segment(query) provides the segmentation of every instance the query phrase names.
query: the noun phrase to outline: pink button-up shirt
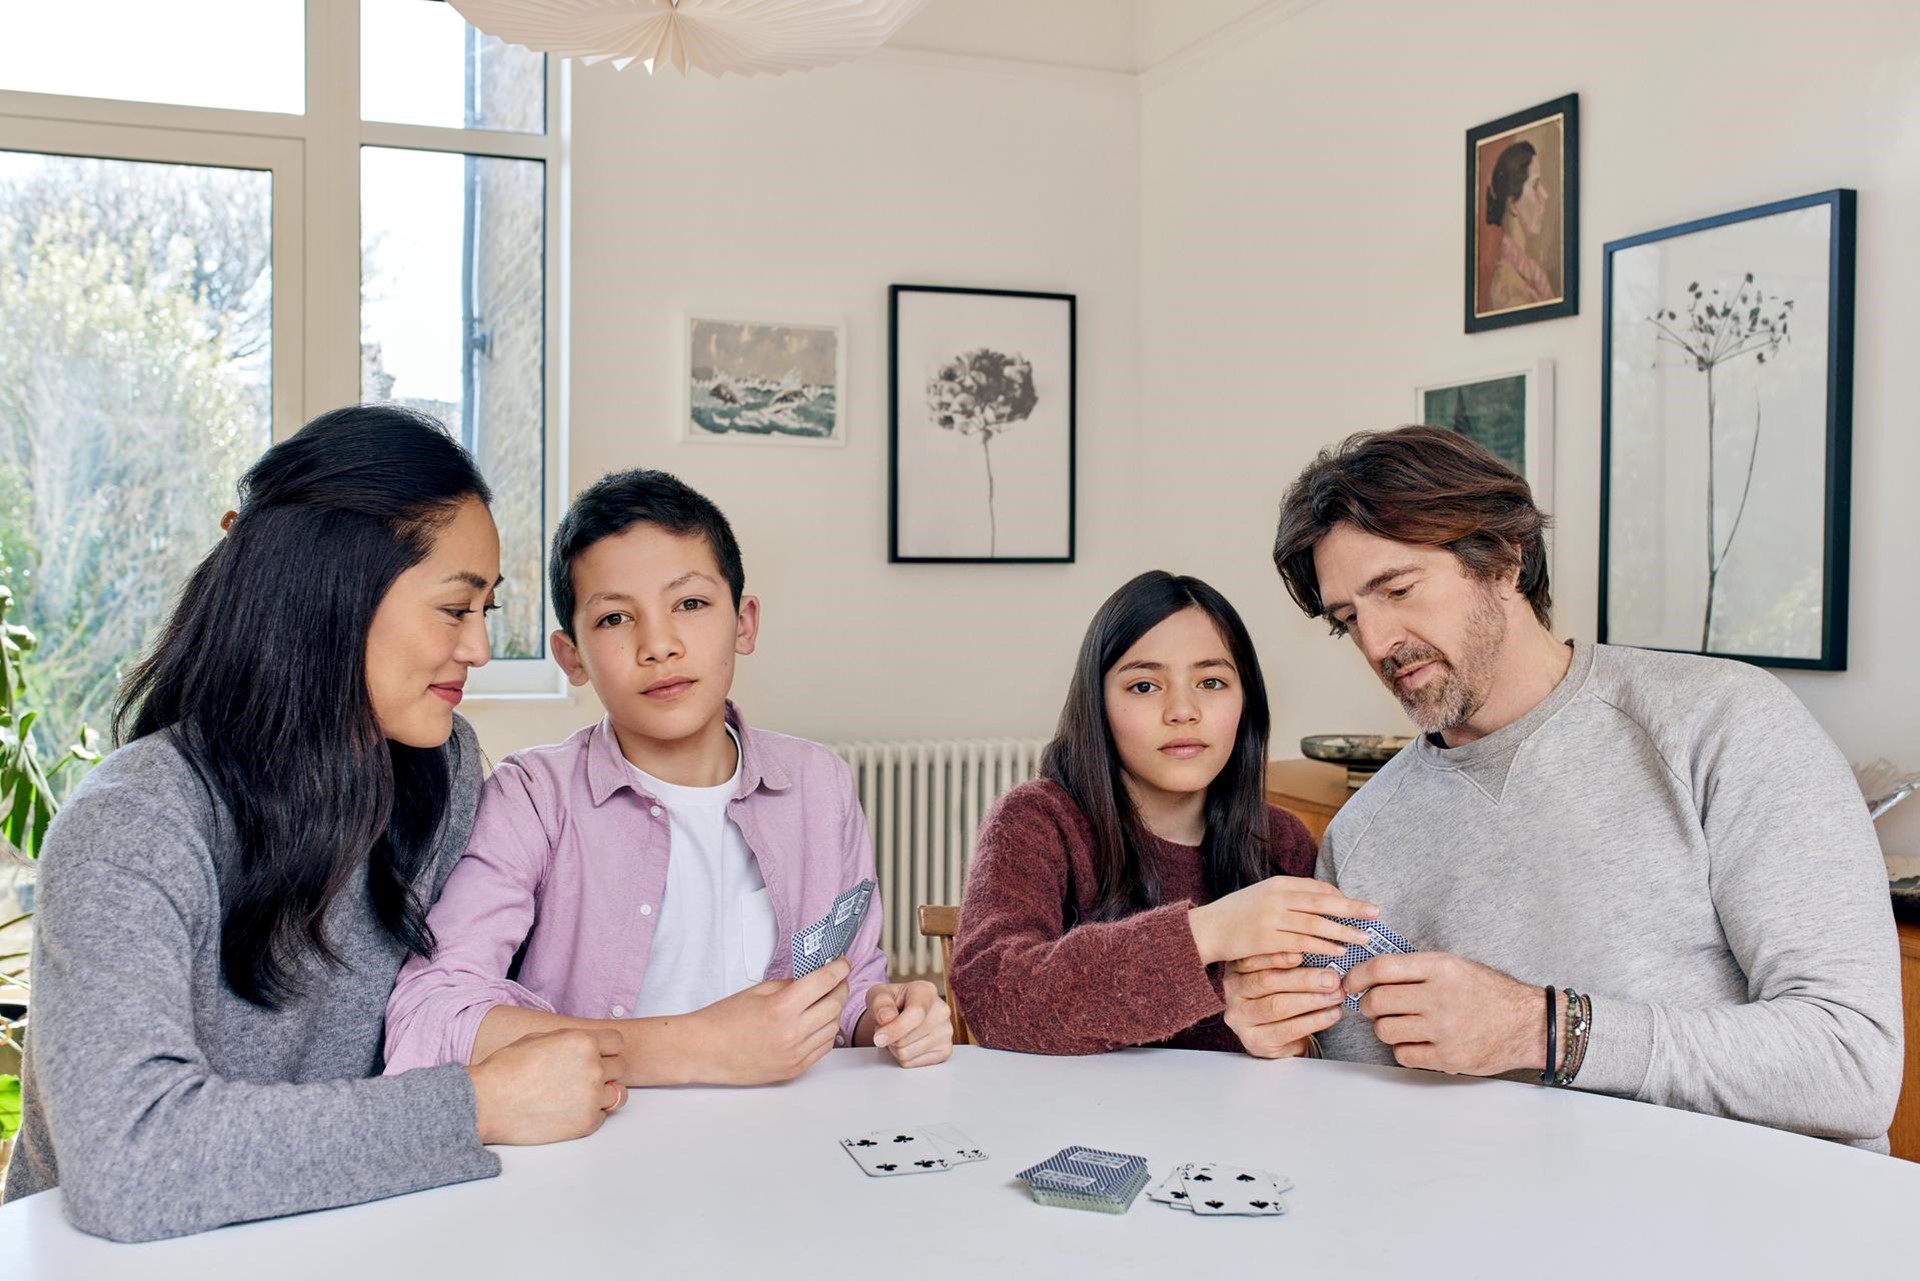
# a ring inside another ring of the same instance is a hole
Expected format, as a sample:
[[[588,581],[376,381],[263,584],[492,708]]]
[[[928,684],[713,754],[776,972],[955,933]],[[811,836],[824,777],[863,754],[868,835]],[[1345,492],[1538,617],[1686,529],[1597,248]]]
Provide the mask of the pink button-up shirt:
[[[414,956],[403,967],[386,1009],[386,1072],[447,1062],[468,1063],[478,1027],[489,1009],[506,1004],[583,1018],[616,1019],[628,1016],[642,988],[671,859],[669,815],[659,799],[645,794],[622,754],[609,720],[553,744],[515,753],[501,761],[486,782],[470,841],[427,918],[438,946],[430,959]],[[778,942],[765,978],[791,977],[790,934],[826,913],[837,894],[875,873],[872,843],[847,764],[819,744],[766,731],[749,731],[730,702],[726,713],[741,742],[738,789],[727,809],[755,858],[773,905]],[[882,906],[877,892],[847,955],[853,967],[840,1027],[843,1043],[850,1043],[870,985],[887,980],[885,955],[878,948]]]

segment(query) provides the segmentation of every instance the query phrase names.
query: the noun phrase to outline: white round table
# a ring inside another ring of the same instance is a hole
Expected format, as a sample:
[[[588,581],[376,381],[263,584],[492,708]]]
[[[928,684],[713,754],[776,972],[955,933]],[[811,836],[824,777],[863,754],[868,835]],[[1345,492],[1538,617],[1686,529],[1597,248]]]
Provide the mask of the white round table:
[[[57,1190],[0,1207],[0,1278],[103,1281],[192,1276],[202,1281],[472,1277],[980,1278],[1105,1276],[1446,1277],[1879,1277],[1920,1275],[1920,1165],[1770,1129],[1570,1091],[1319,1061],[1266,1062],[1220,1053],[1137,1050],[1091,1058],[1050,1058],[961,1048],[945,1066],[903,1072],[868,1050],[835,1052],[799,1081],[775,1088],[646,1090],[588,1140],[539,1148],[503,1148],[501,1178],[134,1247],[89,1238],[66,1225]],[[1146,1156],[1157,1178],[1179,1161],[1210,1161],[1275,1170],[1296,1183],[1283,1218],[1199,1218],[1140,1197],[1123,1217],[1034,1204],[1015,1173],[1072,1142]],[[951,1121],[991,1155],[940,1173],[880,1179],[864,1176],[836,1140],[873,1129]]]

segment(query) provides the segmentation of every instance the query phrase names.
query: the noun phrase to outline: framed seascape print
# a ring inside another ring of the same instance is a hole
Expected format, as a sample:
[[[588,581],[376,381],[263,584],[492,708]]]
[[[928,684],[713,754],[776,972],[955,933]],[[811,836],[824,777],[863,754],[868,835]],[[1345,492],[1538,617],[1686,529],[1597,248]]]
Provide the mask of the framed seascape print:
[[[1599,641],[1724,656],[1772,667],[1845,670],[1846,652],[1854,274],[1855,192],[1835,190],[1703,219],[1605,245]]]
[[[1465,329],[1468,333],[1578,314],[1578,94],[1572,94],[1467,131]]]
[[[834,446],[845,444],[845,329],[842,324],[747,321],[690,315],[686,320],[681,439],[696,441],[735,441]]]
[[[1543,359],[1466,378],[1423,386],[1416,389],[1416,422],[1455,430],[1482,445],[1526,479],[1538,506],[1549,513],[1553,512],[1553,420],[1554,390],[1552,361]]]
[[[890,288],[890,562],[1072,562],[1075,555],[1076,297],[1068,294],[896,285]]]

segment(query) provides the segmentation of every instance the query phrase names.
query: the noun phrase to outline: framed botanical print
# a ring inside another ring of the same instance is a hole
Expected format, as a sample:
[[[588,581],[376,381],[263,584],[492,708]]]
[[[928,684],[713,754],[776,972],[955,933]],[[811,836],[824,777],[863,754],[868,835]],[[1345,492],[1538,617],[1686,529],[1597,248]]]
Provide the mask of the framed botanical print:
[[[1843,670],[1846,665],[1851,439],[1855,192],[1834,190],[1697,220],[1605,245],[1599,638],[1603,642],[1734,657],[1770,667]]]
[[[1469,333],[1578,314],[1578,94],[1572,94],[1469,130],[1466,141],[1465,330]]]
[[[890,291],[890,562],[1072,562],[1075,556],[1076,372],[1076,296],[1065,294],[895,284]]]

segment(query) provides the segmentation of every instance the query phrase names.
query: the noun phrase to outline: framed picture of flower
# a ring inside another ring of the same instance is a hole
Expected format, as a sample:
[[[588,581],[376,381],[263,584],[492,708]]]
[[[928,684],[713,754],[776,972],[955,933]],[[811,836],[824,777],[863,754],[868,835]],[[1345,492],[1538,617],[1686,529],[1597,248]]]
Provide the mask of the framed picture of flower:
[[[1846,668],[1856,193],[1842,189],[1764,205],[1610,242],[1605,247],[1598,640],[1603,642],[1730,657],[1770,667],[1839,670]]]
[[[1076,370],[1076,297],[1066,294],[896,284],[890,288],[889,560],[893,562],[1072,562],[1075,556]]]
[[[1465,331],[1469,333],[1578,314],[1578,217],[1579,211],[1578,94],[1571,94],[1468,130],[1466,142],[1466,222]]]

